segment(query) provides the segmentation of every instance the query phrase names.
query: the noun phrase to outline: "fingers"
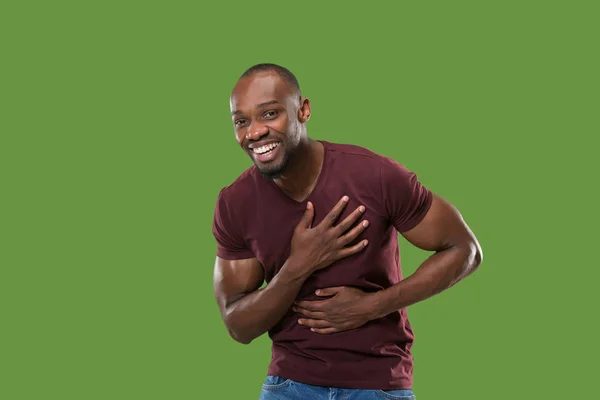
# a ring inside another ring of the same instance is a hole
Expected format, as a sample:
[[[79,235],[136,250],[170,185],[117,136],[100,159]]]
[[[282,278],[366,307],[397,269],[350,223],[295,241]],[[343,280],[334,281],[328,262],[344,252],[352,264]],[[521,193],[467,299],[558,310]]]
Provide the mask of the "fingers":
[[[312,203],[308,201],[307,206],[307,207],[304,214],[297,227],[303,229],[309,229],[311,226],[313,221],[314,215],[314,207]]]
[[[335,231],[335,235],[339,237],[348,230],[351,226],[355,224],[355,223],[365,211],[365,206],[360,206],[355,210],[340,223],[336,226]]]
[[[337,328],[332,326],[328,321],[316,319],[300,319],[298,322],[302,325],[310,328],[311,331],[320,334],[330,334],[341,331]]]
[[[345,207],[347,206],[349,199],[347,196],[344,196],[333,208],[326,216],[323,221],[318,225],[324,228],[328,228],[334,225],[337,220],[342,213]]]
[[[296,303],[294,303],[296,307],[300,307],[301,308],[309,311],[316,312],[322,311],[322,304],[326,304],[326,300],[320,301],[321,300],[313,301],[309,301],[303,300],[305,301],[300,301]]]
[[[340,243],[345,246],[353,241],[368,227],[369,223],[369,222],[365,220],[361,223],[357,225],[350,231],[344,235],[340,237]]]
[[[330,334],[335,333],[340,331],[339,329],[332,327],[328,327],[330,328],[311,328],[311,331],[320,334]]]
[[[341,286],[337,287],[332,287],[321,289],[317,289],[315,293],[316,293],[317,296],[331,296],[336,294],[346,288],[347,287]]]
[[[343,258],[357,253],[363,249],[368,245],[368,239],[367,241],[366,239],[361,241],[353,246],[344,248],[338,251],[337,254],[337,259]]]
[[[304,308],[300,307],[293,307],[293,311],[298,313],[307,318],[314,319],[324,319],[326,315],[322,312],[318,312],[310,311]]]
[[[331,324],[327,321],[318,319],[299,319],[298,321],[300,325],[306,326],[310,328],[317,328],[321,329],[326,328],[332,328]]]

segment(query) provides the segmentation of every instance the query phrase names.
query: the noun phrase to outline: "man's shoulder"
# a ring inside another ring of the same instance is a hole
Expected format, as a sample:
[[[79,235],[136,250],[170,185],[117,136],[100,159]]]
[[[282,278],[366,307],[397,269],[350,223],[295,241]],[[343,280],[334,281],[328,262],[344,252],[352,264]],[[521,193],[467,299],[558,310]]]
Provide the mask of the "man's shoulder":
[[[218,195],[219,199],[225,199],[229,202],[235,199],[240,199],[250,194],[256,188],[257,180],[257,172],[255,167],[251,166],[238,175],[232,182],[226,185],[221,188]]]
[[[374,168],[378,170],[390,163],[395,163],[395,160],[381,153],[360,145],[345,143],[323,142],[327,150],[339,161],[349,168],[372,172]]]
[[[412,180],[416,174],[410,171],[404,164],[393,157],[373,150],[366,147],[354,144],[324,142],[325,146],[335,158],[339,168],[337,169],[347,172],[351,172],[352,176],[367,179],[363,182],[380,182],[384,183],[390,180],[396,183],[401,180]]]
[[[328,151],[342,156],[352,161],[361,162],[361,161],[368,162],[372,161],[375,162],[380,162],[387,159],[389,157],[363,146],[355,144],[335,142],[322,141]]]

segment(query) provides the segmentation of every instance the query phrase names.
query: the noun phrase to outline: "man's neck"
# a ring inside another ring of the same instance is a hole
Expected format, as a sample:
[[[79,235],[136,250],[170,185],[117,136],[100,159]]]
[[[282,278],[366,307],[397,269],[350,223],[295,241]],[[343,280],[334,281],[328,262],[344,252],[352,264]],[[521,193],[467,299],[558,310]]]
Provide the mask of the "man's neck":
[[[324,151],[323,144],[318,141],[307,138],[306,143],[301,144],[297,149],[287,168],[285,173],[275,180],[275,183],[289,196],[297,201],[303,201],[310,195],[320,175],[324,157]]]

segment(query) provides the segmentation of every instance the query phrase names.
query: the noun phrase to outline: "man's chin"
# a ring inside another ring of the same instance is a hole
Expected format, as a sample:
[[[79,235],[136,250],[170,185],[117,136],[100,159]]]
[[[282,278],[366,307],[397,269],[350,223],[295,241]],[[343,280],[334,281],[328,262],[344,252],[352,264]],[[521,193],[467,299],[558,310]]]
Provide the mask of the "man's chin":
[[[258,170],[264,178],[268,180],[272,180],[276,179],[280,177],[282,173],[282,169],[280,168],[261,168],[260,164],[255,164]]]
[[[254,163],[256,167],[264,178],[269,180],[273,180],[279,178],[287,167],[289,161],[287,157],[283,157],[283,159],[276,159],[266,163],[263,163],[256,159],[252,158]]]

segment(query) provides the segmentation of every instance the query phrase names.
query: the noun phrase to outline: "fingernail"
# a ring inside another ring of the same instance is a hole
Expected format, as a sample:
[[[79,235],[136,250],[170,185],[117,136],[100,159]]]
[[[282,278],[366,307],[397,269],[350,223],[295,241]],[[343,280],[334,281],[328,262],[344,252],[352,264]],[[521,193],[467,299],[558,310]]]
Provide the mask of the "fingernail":
[[[360,206],[359,208],[360,212],[364,212],[365,211],[365,207],[364,206]]]
[[[368,242],[366,239],[363,243],[364,247],[366,247],[368,243]]]
[[[303,325],[303,324],[302,320],[298,320],[298,323],[302,325]]]
[[[364,221],[363,224],[364,227],[366,227],[370,224],[369,223],[368,221]]]
[[[344,201],[348,201],[349,200],[348,196],[345,196],[341,199]]]

